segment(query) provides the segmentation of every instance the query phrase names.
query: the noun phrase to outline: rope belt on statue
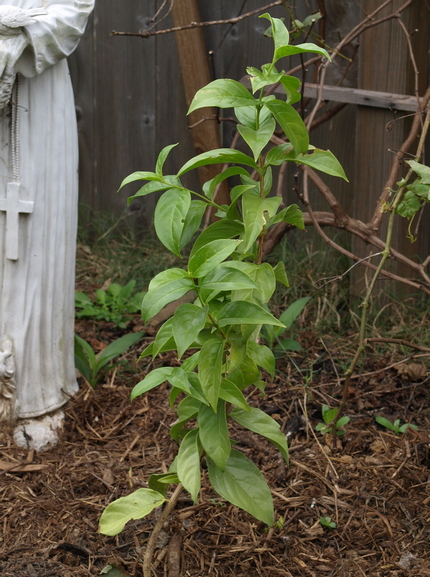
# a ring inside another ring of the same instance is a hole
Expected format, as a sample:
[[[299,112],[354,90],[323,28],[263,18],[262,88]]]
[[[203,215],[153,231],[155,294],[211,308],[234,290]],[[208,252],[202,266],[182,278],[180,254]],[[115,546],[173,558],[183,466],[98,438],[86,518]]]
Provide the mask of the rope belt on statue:
[[[14,86],[11,103],[11,149],[13,178],[14,182],[20,183],[20,153],[19,130],[19,119],[20,121],[19,102],[20,74],[17,74]]]
[[[33,212],[34,202],[28,201],[20,200],[20,193],[22,189],[22,185],[20,182],[20,151],[19,130],[20,112],[19,99],[20,75],[17,74],[11,102],[11,152],[13,181],[7,184],[6,194],[6,198],[0,198],[0,211],[6,212],[6,224],[5,255],[8,260],[17,261],[19,257],[19,216],[24,213],[29,214]]]

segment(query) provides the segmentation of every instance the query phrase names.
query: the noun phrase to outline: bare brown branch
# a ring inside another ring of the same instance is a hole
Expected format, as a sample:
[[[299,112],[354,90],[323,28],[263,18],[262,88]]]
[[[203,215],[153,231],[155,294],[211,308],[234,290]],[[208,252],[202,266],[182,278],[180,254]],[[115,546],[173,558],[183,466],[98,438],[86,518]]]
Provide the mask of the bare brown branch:
[[[142,30],[138,32],[122,32],[113,30],[110,36],[134,36],[144,38],[148,38],[153,36],[166,34],[193,29],[199,27],[212,26],[226,24],[235,24],[247,18],[265,11],[273,7],[285,4],[285,0],[276,0],[276,1],[254,10],[246,13],[237,17],[223,20],[219,20],[202,22],[191,22],[187,25],[172,27],[172,28],[155,31],[146,30]]]

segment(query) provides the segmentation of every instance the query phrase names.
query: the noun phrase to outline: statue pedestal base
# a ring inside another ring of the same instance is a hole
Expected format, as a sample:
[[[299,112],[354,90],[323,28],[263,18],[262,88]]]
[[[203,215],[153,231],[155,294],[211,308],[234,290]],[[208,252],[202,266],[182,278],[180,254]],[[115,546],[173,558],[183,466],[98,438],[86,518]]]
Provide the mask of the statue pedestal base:
[[[64,421],[64,412],[60,410],[53,413],[38,418],[18,420],[17,424],[14,429],[13,435],[14,441],[18,446],[28,449],[33,449],[37,452],[39,452],[56,445],[58,441],[58,436],[63,427]]]

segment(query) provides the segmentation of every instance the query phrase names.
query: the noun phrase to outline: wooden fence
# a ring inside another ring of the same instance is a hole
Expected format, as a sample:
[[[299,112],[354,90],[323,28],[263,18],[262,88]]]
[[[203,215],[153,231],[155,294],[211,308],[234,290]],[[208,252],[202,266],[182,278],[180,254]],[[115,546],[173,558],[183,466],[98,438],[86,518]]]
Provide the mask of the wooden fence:
[[[69,59],[75,89],[80,141],[80,193],[83,206],[120,217],[126,209],[126,199],[133,189],[116,194],[121,180],[135,170],[153,170],[157,154],[164,145],[180,142],[167,162],[173,173],[193,152],[193,143],[186,119],[186,102],[175,33],[146,38],[110,35],[112,30],[134,32],[147,27],[161,4],[161,0],[99,0],[87,32],[75,54]],[[408,40],[397,19],[392,19],[367,31],[342,54],[355,60],[351,66],[345,58],[337,58],[325,81],[331,86],[342,85],[327,96],[337,105],[341,102],[349,103],[335,116],[312,132],[311,143],[332,150],[342,163],[351,183],[328,178],[332,190],[352,215],[364,221],[368,219],[386,180],[393,157],[403,141],[410,126],[410,120],[397,120],[413,101],[415,87],[413,70],[408,52]],[[272,41],[263,35],[268,22],[253,16],[233,26],[219,25],[203,28],[211,77],[243,78],[247,65],[259,66],[271,58]],[[324,3],[326,14],[326,43],[332,47],[366,14],[383,4],[383,0],[326,0],[322,3],[310,0],[297,3],[301,19]],[[419,70],[420,95],[426,89],[430,8],[421,0],[414,0],[401,17],[406,29],[414,33],[411,38]],[[265,5],[266,0],[198,0],[201,21],[227,19],[237,16],[241,7],[247,12]],[[145,196],[145,201],[137,205],[140,220],[149,228],[156,199]],[[407,254],[417,253],[418,248],[404,239],[404,227],[399,227],[394,243]],[[428,255],[430,244],[430,227],[422,227],[419,250]],[[220,124],[224,145],[230,145],[235,125],[225,122]],[[287,202],[298,201],[292,192],[294,166],[284,190]],[[403,106],[381,96],[380,92],[406,96]],[[273,16],[287,16],[284,8],[279,6],[270,10]],[[404,0],[392,0],[385,13],[404,4]],[[326,210],[324,203],[315,196],[315,209]],[[159,27],[167,28],[173,25],[170,14]],[[353,249],[362,253],[361,241],[353,240]],[[316,83],[311,69],[305,79],[309,83]],[[91,210],[85,210],[85,221],[90,223]]]

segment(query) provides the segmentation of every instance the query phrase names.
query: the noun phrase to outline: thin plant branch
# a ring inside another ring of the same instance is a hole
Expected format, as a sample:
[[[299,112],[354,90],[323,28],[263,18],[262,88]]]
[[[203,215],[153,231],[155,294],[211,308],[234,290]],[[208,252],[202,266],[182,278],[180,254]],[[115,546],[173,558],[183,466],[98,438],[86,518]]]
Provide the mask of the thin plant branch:
[[[367,338],[366,341],[368,343],[389,343],[404,346],[425,352],[430,352],[430,348],[423,346],[414,344],[404,339],[389,338],[375,337]]]
[[[416,140],[422,125],[422,122],[420,117],[425,111],[430,100],[430,85],[421,99],[418,113],[414,119],[409,133],[406,139],[395,156],[393,162],[388,179],[385,184],[381,195],[379,199],[373,216],[369,224],[370,227],[377,230],[381,223],[383,215],[381,209],[388,200],[390,193],[398,178],[398,174],[402,160],[410,148]]]
[[[400,188],[396,193],[395,197],[390,207],[390,213],[385,243],[386,247],[382,253],[382,257],[375,273],[372,278],[361,306],[362,312],[360,325],[359,342],[353,359],[345,374],[346,377],[343,388],[342,397],[334,421],[336,421],[341,417],[349,397],[349,387],[352,376],[355,372],[358,361],[364,351],[366,343],[365,340],[365,334],[367,317],[367,313],[370,306],[370,300],[375,286],[380,274],[383,270],[386,262],[390,255],[390,251],[396,213],[396,210],[403,197],[408,179],[406,178]],[[428,108],[415,159],[420,160],[429,128],[430,124],[430,110]]]
[[[182,484],[179,483],[171,497],[164,508],[156,524],[153,529],[144,554],[143,563],[143,571],[144,577],[152,577],[152,557],[155,549],[158,536],[163,527],[166,520],[173,510],[183,489]]]
[[[269,4],[239,16],[230,19],[201,22],[191,22],[187,25],[174,27],[157,31],[143,30],[136,32],[122,32],[113,30],[110,36],[133,36],[147,38],[153,36],[193,29],[199,27],[211,26],[227,24],[235,24],[245,19],[260,13],[276,6],[283,5],[285,4],[285,0],[277,0]]]
[[[363,258],[356,262],[352,265],[345,271],[342,274],[331,277],[323,277],[319,279],[316,283],[314,283],[315,288],[320,289],[324,288],[324,287],[333,282],[340,280],[350,272],[353,268],[359,264],[363,263],[365,261],[380,255],[383,253],[379,252],[378,253],[374,253]]]

